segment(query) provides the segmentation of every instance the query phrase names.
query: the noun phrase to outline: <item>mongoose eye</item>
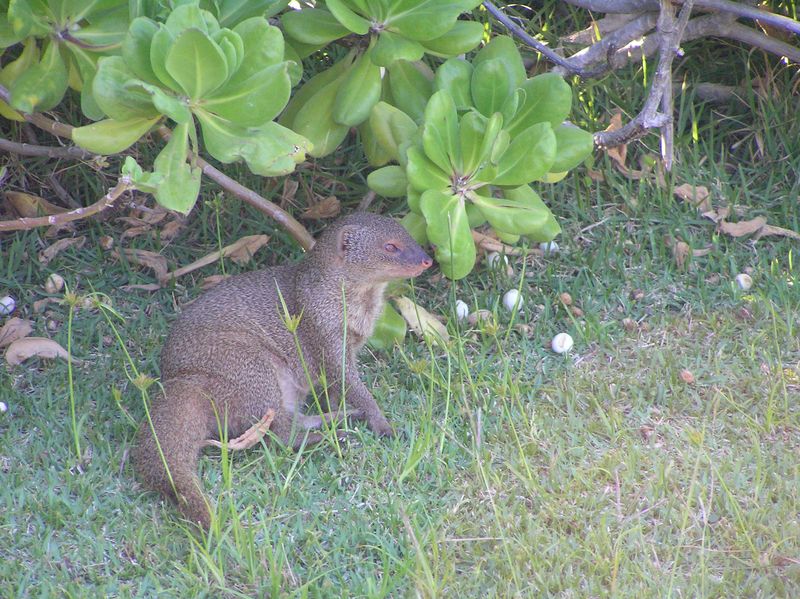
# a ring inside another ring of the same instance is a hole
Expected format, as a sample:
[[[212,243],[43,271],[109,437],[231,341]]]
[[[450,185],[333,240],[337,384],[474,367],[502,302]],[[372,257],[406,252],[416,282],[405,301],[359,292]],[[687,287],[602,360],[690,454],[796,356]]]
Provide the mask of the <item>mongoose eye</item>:
[[[395,244],[391,243],[385,243],[384,248],[387,252],[391,253],[395,253],[400,250],[399,249]]]

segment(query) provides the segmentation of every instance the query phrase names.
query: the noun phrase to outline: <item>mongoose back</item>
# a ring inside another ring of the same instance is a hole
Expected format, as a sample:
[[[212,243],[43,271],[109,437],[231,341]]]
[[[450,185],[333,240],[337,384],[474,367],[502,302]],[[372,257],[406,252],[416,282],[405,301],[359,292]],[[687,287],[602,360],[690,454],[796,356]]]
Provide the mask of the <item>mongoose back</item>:
[[[207,529],[211,522],[211,507],[202,491],[197,471],[199,453],[206,439],[218,439],[224,431],[230,439],[242,434],[271,410],[276,411],[270,429],[283,443],[296,447],[321,440],[321,432],[307,432],[320,427],[331,415],[306,415],[301,411],[307,394],[324,373],[330,396],[329,410],[336,412],[343,388],[349,412],[364,419],[371,430],[380,435],[391,435],[393,430],[357,371],[356,354],[371,334],[384,305],[384,288],[389,281],[420,275],[433,261],[394,219],[367,213],[356,213],[336,221],[324,231],[311,251],[299,262],[231,277],[201,296],[184,310],[172,327],[161,355],[162,389],[149,407],[153,430],[147,420],[142,424],[132,455],[134,469],[145,485],[175,500],[185,518]],[[304,367],[294,337],[285,323],[283,302],[289,314],[301,318],[296,330]]]

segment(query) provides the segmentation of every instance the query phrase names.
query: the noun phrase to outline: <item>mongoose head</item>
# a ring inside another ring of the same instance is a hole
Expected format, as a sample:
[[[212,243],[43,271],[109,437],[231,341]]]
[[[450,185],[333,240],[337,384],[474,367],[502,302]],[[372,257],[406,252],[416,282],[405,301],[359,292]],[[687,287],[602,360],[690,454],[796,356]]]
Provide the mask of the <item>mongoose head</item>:
[[[313,251],[323,251],[327,254],[332,253],[336,256],[336,263],[351,280],[367,282],[387,282],[391,280],[415,277],[431,266],[433,261],[409,234],[401,224],[389,217],[363,212],[358,212],[347,216],[338,220],[328,227],[319,239]]]

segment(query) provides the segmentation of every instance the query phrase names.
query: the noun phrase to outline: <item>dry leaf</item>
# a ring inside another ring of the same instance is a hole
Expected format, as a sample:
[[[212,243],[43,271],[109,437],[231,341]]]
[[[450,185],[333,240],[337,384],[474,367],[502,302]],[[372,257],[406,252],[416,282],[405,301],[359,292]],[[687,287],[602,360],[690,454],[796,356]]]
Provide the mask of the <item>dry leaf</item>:
[[[128,238],[134,238],[151,231],[151,225],[142,225],[128,228],[121,234],[120,239],[121,240]]]
[[[160,206],[156,206],[155,208],[147,210],[142,210],[141,215],[142,220],[148,224],[157,224],[164,220],[169,213],[166,209]]]
[[[14,192],[10,191],[5,193],[6,200],[13,210],[19,217],[28,218],[38,217],[44,215],[53,215],[66,212],[66,209],[57,206],[49,202],[38,196],[21,192]]]
[[[731,223],[724,221],[720,221],[718,224],[719,231],[736,238],[753,234],[757,232],[766,225],[766,217],[757,217],[746,221],[740,221],[736,223]]]
[[[122,252],[130,262],[144,266],[152,269],[157,279],[162,283],[167,280],[168,276],[167,271],[167,261],[165,257],[154,252],[137,249],[123,249]],[[119,250],[115,250],[114,255],[118,257],[121,256]]]
[[[287,178],[284,179],[280,205],[285,208],[289,204],[293,203],[299,186],[298,180]]]
[[[680,371],[679,375],[682,381],[687,384],[692,384],[695,382],[695,378],[692,372],[686,369]]]
[[[428,335],[436,342],[441,342],[445,343],[449,342],[449,335],[444,325],[429,312],[405,296],[394,298],[395,304],[403,317],[414,332],[421,336]]]
[[[41,252],[39,254],[39,260],[43,265],[47,265],[57,254],[66,249],[72,247],[78,249],[82,248],[86,240],[86,236],[79,236],[81,237],[61,239],[57,241]]]
[[[66,350],[56,342],[50,339],[41,337],[26,337],[12,342],[8,347],[5,354],[5,358],[9,365],[17,365],[34,356],[51,359],[60,357],[66,360],[70,359]],[[72,358],[73,363],[79,363],[79,360]]]
[[[690,247],[687,243],[680,241],[676,241],[672,247],[672,250],[675,261],[679,269],[684,269],[686,265],[686,260],[690,252]]]
[[[600,171],[598,171],[591,169],[587,169],[587,174],[592,181],[599,182],[604,182],[605,180],[604,174]]]
[[[726,206],[715,210],[711,210],[706,212],[702,212],[702,216],[711,220],[715,223],[725,220],[729,215],[731,211],[730,206]]]
[[[159,232],[159,237],[162,242],[167,242],[173,240],[180,232],[184,228],[184,223],[180,220],[173,220],[164,225],[164,226]]]
[[[121,290],[126,291],[138,290],[151,291],[156,291],[161,289],[161,284],[157,283],[152,283],[148,284],[134,284],[124,285],[120,287]]]
[[[758,239],[764,236],[778,236],[789,237],[800,241],[800,233],[787,229],[766,224],[756,233],[755,239]]]
[[[220,274],[216,275],[212,275],[201,280],[200,285],[200,289],[204,291],[209,289],[215,286],[222,281],[230,277],[232,275],[223,275]]]
[[[467,320],[468,324],[472,326],[476,325],[480,322],[485,320],[489,320],[493,319],[493,314],[491,311],[484,309],[480,309],[468,315]]]
[[[33,305],[32,305],[34,313],[41,313],[45,308],[45,307],[51,303],[60,303],[62,299],[56,298],[47,297],[33,302]]]
[[[250,260],[253,254],[261,247],[269,241],[269,236],[263,235],[254,235],[252,236],[245,236],[234,243],[225,247],[220,251],[213,252],[186,266],[180,268],[168,275],[169,279],[177,278],[219,260],[220,256],[225,257],[229,257],[238,264],[243,264]]]
[[[521,255],[521,250],[508,245],[501,242],[495,238],[474,230],[471,232],[474,241],[478,247],[488,252],[492,251],[508,255]],[[531,250],[531,253],[537,253],[541,254],[541,250]]]
[[[699,249],[693,249],[691,254],[695,257],[701,257],[709,254],[713,249],[713,245],[710,245],[705,248]]]
[[[332,218],[339,214],[341,209],[340,201],[338,199],[335,195],[330,195],[315,203],[307,208],[302,215],[302,218],[307,219],[327,219]]]
[[[4,347],[19,339],[23,338],[29,335],[33,329],[31,321],[15,317],[9,320],[0,330],[0,348]]]
[[[711,204],[709,190],[704,186],[693,186],[687,183],[674,188],[673,193],[682,200],[690,203],[694,206],[702,213],[708,212],[714,208]]]

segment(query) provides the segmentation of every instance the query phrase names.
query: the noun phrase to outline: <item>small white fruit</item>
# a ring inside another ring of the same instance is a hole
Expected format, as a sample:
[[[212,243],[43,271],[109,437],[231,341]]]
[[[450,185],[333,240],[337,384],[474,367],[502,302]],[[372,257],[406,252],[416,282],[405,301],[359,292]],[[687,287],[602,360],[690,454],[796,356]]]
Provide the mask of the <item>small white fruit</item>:
[[[739,273],[735,278],[736,283],[740,289],[745,290],[749,290],[752,286],[753,282],[751,276],[745,273]]]
[[[547,242],[539,243],[539,247],[545,256],[549,255],[553,255],[559,253],[560,249],[558,244],[554,241]]]
[[[466,303],[461,300],[457,300],[455,305],[456,315],[458,320],[461,321],[467,318],[470,312],[469,307]]]
[[[8,409],[6,403],[4,402],[0,402],[0,413],[5,413],[7,410]]]
[[[508,257],[505,255],[501,255],[497,252],[489,252],[486,257],[486,261],[490,268],[494,269],[500,267],[500,261],[503,260],[503,266],[509,266]]]
[[[570,351],[574,344],[573,338],[569,334],[565,333],[559,333],[552,339],[551,346],[552,350],[557,353],[562,354]]]
[[[512,311],[519,310],[523,304],[523,300],[518,290],[516,289],[510,289],[504,294],[503,299],[503,304],[507,310]]]
[[[64,286],[64,279],[59,275],[53,272],[47,279],[44,286],[46,292],[52,294],[56,293],[62,290]]]
[[[0,315],[10,315],[14,311],[16,307],[16,303],[13,297],[9,296],[4,297],[0,298]]]

